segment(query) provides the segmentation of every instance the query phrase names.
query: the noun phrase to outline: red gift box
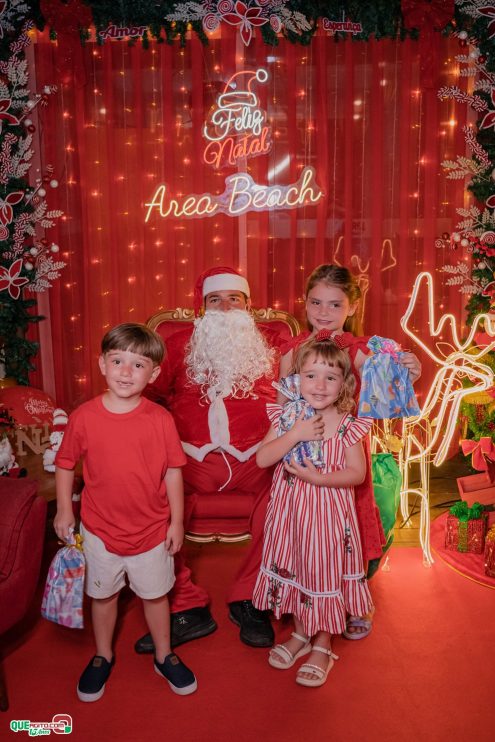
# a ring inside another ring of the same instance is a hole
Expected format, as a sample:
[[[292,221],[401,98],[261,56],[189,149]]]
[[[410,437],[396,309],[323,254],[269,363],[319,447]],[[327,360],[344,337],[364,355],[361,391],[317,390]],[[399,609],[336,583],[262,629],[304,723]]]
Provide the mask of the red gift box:
[[[480,518],[464,521],[458,520],[460,519],[450,513],[447,518],[445,540],[445,548],[451,550],[456,550],[460,552],[467,552],[479,554],[483,553],[485,540],[486,520],[486,514]]]
[[[495,483],[490,482],[490,478],[487,472],[483,473],[457,478],[458,487],[461,499],[465,501],[470,507],[475,501],[484,504],[490,504],[495,503]]]
[[[487,576],[495,578],[495,525],[491,527],[486,535],[484,557],[485,573]]]

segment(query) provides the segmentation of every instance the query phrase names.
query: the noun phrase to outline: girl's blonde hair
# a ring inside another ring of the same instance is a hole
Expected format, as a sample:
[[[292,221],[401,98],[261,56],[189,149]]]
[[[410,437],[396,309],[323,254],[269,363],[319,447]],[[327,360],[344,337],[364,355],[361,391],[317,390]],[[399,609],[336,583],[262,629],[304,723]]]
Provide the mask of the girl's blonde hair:
[[[332,264],[322,264],[314,269],[307,281],[305,296],[308,297],[309,293],[317,284],[322,283],[329,287],[334,286],[342,290],[348,298],[351,305],[361,300],[362,296],[359,286],[355,277],[347,268]],[[357,309],[352,316],[347,317],[344,326],[344,330],[348,331],[357,336],[363,335],[362,323],[359,315]],[[308,321],[309,329],[313,329]]]
[[[343,374],[343,381],[339,397],[335,403],[338,412],[342,413],[351,411],[355,407],[354,392],[355,394],[356,382],[349,354],[338,346],[332,339],[318,340],[316,338],[311,338],[296,349],[293,360],[293,366],[291,373],[300,373],[306,362],[310,356],[315,356],[316,360],[321,360],[329,366],[341,369]]]

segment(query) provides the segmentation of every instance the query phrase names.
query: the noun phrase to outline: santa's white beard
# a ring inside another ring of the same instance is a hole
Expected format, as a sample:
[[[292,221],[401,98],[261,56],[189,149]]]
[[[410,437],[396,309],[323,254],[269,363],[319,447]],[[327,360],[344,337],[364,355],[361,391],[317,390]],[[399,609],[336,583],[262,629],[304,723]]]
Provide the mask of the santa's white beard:
[[[250,313],[244,310],[214,311],[208,310],[202,318],[197,319],[185,359],[188,378],[194,383],[202,387],[202,391],[211,401],[217,396],[245,397],[251,394],[254,383],[259,378],[272,375],[275,351],[269,347]]]

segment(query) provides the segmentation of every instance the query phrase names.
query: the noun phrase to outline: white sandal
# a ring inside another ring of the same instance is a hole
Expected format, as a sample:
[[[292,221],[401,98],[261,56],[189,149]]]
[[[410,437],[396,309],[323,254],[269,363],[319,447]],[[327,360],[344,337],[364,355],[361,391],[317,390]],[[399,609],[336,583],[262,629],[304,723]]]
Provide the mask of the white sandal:
[[[304,686],[311,687],[319,687],[325,683],[328,675],[334,664],[334,660],[338,659],[337,655],[333,654],[331,650],[319,646],[313,645],[312,650],[328,655],[330,659],[326,671],[317,665],[309,663],[305,663],[301,665],[296,676],[296,682]],[[299,673],[310,673],[314,675],[314,678],[305,678],[300,676]]]
[[[299,651],[294,654],[283,644],[278,644],[273,647],[269,656],[268,661],[271,666],[280,669],[288,669],[293,666],[297,659],[307,654],[311,651],[311,646],[309,638],[301,635],[293,631],[290,636],[304,643],[304,645]]]

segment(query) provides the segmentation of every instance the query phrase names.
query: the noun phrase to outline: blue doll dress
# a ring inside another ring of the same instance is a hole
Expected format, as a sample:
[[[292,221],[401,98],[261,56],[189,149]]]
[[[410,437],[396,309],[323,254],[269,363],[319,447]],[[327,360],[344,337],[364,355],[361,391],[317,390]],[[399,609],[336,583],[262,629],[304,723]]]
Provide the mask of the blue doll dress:
[[[377,336],[372,336],[366,346],[374,353],[368,357],[364,363],[362,369],[361,390],[359,400],[358,416],[378,419],[407,418],[419,415],[420,411],[413,389],[408,369],[399,362],[402,354],[400,345],[393,340]]]

